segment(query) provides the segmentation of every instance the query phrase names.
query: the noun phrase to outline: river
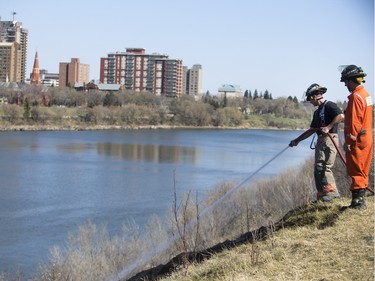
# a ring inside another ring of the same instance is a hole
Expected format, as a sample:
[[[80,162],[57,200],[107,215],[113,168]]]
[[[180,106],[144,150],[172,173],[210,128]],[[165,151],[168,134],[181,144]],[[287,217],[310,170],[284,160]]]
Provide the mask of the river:
[[[246,178],[287,146],[291,140],[301,134],[301,131],[254,130],[196,130],[177,129],[173,130],[128,130],[72,131],[0,132],[0,272],[20,270],[27,276],[35,273],[39,264],[48,260],[50,248],[55,245],[62,246],[66,242],[68,235],[89,220],[100,225],[105,224],[110,234],[120,234],[123,222],[131,220],[142,226],[152,214],[163,215],[172,206],[174,182],[179,197],[190,190],[202,197],[219,182]],[[276,175],[285,170],[299,166],[314,153],[309,148],[310,140],[306,140],[297,147],[289,148],[257,174],[258,178]]]

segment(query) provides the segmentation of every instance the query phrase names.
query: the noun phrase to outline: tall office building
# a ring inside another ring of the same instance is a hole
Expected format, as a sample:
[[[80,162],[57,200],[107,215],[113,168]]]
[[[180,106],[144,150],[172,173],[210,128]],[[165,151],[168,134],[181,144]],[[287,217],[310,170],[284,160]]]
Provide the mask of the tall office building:
[[[19,70],[19,65],[20,61],[19,56],[19,44],[14,42],[10,43],[0,42],[0,82],[21,82],[21,73]]]
[[[28,35],[28,30],[22,27],[22,23],[17,21],[0,21],[0,82],[20,82],[24,83],[26,80],[27,55]]]
[[[59,86],[63,86],[72,87],[77,83],[88,83],[90,82],[89,73],[89,65],[87,64],[81,64],[79,58],[73,58],[72,57],[71,62],[61,62],[59,65]]]
[[[185,84],[184,83],[185,87],[186,94],[195,96],[196,95],[201,95],[202,93],[202,66],[198,64],[196,64],[190,69],[186,68],[185,73],[186,77],[184,78]]]
[[[123,84],[125,89],[132,90],[139,92],[144,91],[148,91],[156,95],[161,95],[177,97],[182,96],[182,60],[176,59],[169,59],[168,55],[164,54],[146,54],[144,48],[127,48],[125,52],[110,53],[106,58],[101,58],[100,63],[100,82],[106,84]]]

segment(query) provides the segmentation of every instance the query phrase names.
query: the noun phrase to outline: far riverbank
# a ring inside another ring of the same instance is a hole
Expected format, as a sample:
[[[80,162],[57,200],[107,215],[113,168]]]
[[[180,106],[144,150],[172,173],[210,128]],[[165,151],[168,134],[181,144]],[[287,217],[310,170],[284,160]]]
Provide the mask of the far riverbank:
[[[87,126],[74,125],[70,126],[46,125],[18,125],[0,126],[0,131],[83,131],[106,130],[131,130],[148,129],[152,130],[163,129],[191,129],[198,130],[200,129],[205,130],[209,129],[218,130],[231,130],[229,129],[238,130],[248,129],[257,130],[304,130],[308,128],[301,128],[297,129],[289,128],[265,127],[253,127],[248,125],[234,126],[236,127],[230,126],[185,126],[163,125],[138,125],[134,126],[130,125],[129,126],[109,125],[97,125]]]

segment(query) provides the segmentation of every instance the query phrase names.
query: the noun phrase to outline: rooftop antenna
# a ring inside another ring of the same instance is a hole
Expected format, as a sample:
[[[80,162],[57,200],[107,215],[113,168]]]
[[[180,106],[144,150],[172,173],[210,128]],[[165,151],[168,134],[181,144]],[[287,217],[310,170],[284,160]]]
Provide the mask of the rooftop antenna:
[[[13,22],[14,20],[14,18],[17,13],[14,11],[12,12],[13,18]]]

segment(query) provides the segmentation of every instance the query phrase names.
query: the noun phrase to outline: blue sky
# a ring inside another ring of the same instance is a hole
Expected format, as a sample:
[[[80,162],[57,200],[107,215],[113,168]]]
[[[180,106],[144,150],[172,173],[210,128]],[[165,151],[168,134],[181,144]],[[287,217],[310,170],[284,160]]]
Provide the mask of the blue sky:
[[[245,89],[271,92],[274,98],[292,96],[301,98],[309,85],[316,82],[328,88],[326,99],[345,101],[348,93],[340,78],[339,65],[354,64],[361,66],[367,75],[365,86],[374,98],[374,0],[265,0],[261,1],[249,0],[216,1],[192,0],[188,1],[168,0],[158,0],[130,1],[126,0],[86,1],[73,1],[20,0],[16,1],[3,1],[0,12],[1,20],[12,20],[12,11],[16,12],[15,19],[22,22],[29,31],[28,77],[32,69],[35,51],[38,50],[40,68],[46,69],[50,72],[58,72],[59,62],[67,62],[73,57],[79,57],[82,63],[90,64],[90,78],[99,79],[100,58],[112,52],[123,51],[128,47],[138,47],[145,48],[147,53],[167,53],[170,58],[183,60],[186,66],[191,67],[195,64],[201,64],[203,69],[203,90],[215,94],[222,84],[239,85],[243,91]]]

